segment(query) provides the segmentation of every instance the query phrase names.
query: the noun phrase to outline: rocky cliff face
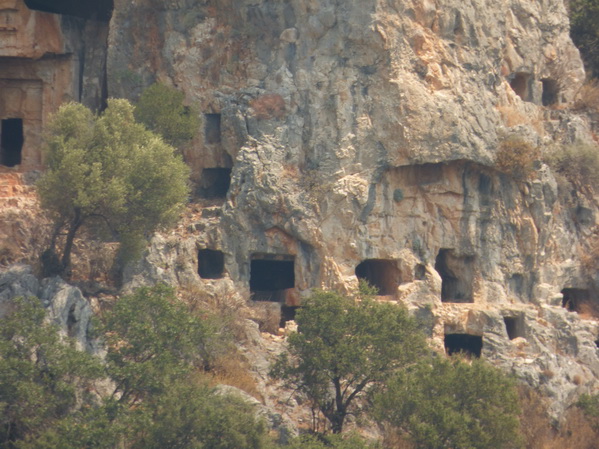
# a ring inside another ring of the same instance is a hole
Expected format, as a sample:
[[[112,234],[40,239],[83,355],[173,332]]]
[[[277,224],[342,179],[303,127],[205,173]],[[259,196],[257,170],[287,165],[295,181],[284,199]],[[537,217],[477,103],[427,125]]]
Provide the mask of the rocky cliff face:
[[[597,388],[599,371],[595,275],[581,264],[596,229],[597,202],[591,193],[559,188],[552,170],[539,161],[534,179],[524,182],[497,170],[494,164],[500,143],[512,137],[541,148],[593,139],[588,119],[567,110],[585,77],[580,58],[569,38],[566,9],[562,0],[523,1],[295,0],[115,0],[108,38],[107,83],[109,96],[136,98],[154,80],[178,87],[202,111],[203,125],[195,141],[183,152],[194,173],[199,195],[213,199],[170,236],[157,236],[143,261],[126,271],[126,288],[160,280],[253,306],[257,322],[273,311],[288,318],[313,287],[351,289],[361,277],[378,286],[383,300],[404,302],[422,319],[436,348],[481,353],[552,396],[554,413],[558,414],[580,393]],[[257,366],[256,371],[263,376],[266,368]]]
[[[585,77],[581,61],[568,36],[567,14],[562,1],[525,2],[383,1],[191,1],[116,3],[109,38],[109,94],[135,97],[142,87],[155,80],[176,86],[204,112],[204,129],[185,153],[201,186],[213,169],[232,169],[231,184],[221,215],[192,225],[193,234],[166,256],[163,244],[153,246],[149,258],[186,260],[150,277],[175,282],[232,283],[242,295],[265,299],[263,289],[288,307],[299,305],[297,295],[279,291],[294,287],[302,295],[314,287],[350,288],[360,276],[377,285],[387,299],[406,303],[426,322],[435,346],[479,351],[552,395],[558,412],[578,393],[594,388],[599,371],[596,321],[583,319],[575,311],[597,299],[579,263],[595,227],[596,203],[591,195],[560,193],[553,173],[540,162],[534,181],[521,182],[493,168],[499,143],[513,136],[540,147],[591,139],[587,120],[566,111]],[[197,280],[196,263],[204,248],[223,251],[226,270],[223,280]],[[262,284],[261,267],[278,272]],[[134,283],[149,271],[138,269]]]

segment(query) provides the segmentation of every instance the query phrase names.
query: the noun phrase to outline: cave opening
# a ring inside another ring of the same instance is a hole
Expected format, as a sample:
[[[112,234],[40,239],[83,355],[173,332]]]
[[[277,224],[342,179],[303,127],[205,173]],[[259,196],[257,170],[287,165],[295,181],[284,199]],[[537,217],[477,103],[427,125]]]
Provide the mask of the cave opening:
[[[529,87],[531,76],[529,73],[519,72],[514,74],[510,81],[510,85],[514,92],[524,101],[530,101],[530,91]]]
[[[295,320],[296,313],[299,308],[298,306],[292,306],[282,305],[281,308],[281,318],[279,327],[284,329],[286,322],[291,321]]]
[[[381,296],[394,295],[397,291],[401,278],[401,274],[394,261],[385,259],[367,259],[360,263],[355,270],[355,274],[358,279],[368,282],[368,284],[377,289],[377,295]]]
[[[201,198],[210,199],[225,199],[230,186],[232,169],[230,168],[223,168],[217,167],[215,168],[204,168],[199,181],[198,194]]]
[[[202,279],[221,279],[224,274],[224,255],[222,251],[209,249],[203,249],[198,251],[198,273]]]
[[[474,264],[475,258],[472,256],[463,256],[459,257],[455,255],[453,249],[441,249],[436,258],[435,269],[439,274],[442,279],[441,302],[470,303],[474,302],[472,287],[474,275]]]
[[[463,354],[469,357],[475,357],[479,358],[481,356],[483,343],[482,336],[479,336],[467,334],[445,334],[444,343],[446,353],[450,356],[454,354]]]
[[[523,315],[519,315],[515,316],[505,316],[504,321],[506,329],[507,334],[510,340],[512,340],[516,338],[525,337],[525,326],[524,319]]]
[[[25,4],[29,9],[56,14],[75,16],[80,18],[89,19],[107,22],[111,18],[114,6],[113,0],[25,0]]]
[[[541,80],[542,86],[542,106],[549,106],[557,103],[559,95],[559,90],[557,81],[549,78],[545,78]]]
[[[24,140],[23,133],[23,120],[19,118],[10,118],[1,120],[0,157],[0,164],[9,167],[13,167],[22,163],[22,149]]]
[[[213,113],[207,113],[205,116],[204,134],[206,144],[217,144],[221,142],[221,114]]]
[[[561,292],[563,296],[562,302],[562,306],[571,312],[575,312],[582,315],[592,316],[598,318],[599,318],[599,305],[595,299],[591,295],[589,289],[571,288],[564,288]]]
[[[250,290],[253,300],[260,301],[285,302],[286,295],[286,291],[295,287],[294,256],[256,255],[251,259],[250,272]]]

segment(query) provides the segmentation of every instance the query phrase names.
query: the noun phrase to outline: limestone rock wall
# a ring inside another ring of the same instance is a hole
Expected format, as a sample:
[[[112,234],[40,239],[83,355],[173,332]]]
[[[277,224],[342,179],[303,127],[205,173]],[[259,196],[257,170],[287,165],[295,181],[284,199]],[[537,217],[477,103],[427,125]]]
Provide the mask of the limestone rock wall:
[[[126,272],[127,285],[163,280],[249,300],[252,281],[252,260],[281,261],[281,273],[292,259],[291,287],[281,282],[282,300],[292,307],[313,287],[351,288],[357,284],[356,268],[360,265],[390,291],[385,300],[405,302],[426,324],[432,341],[441,351],[447,334],[465,334],[482,339],[482,353],[553,396],[556,414],[580,392],[596,389],[599,372],[597,323],[563,307],[584,296],[592,303],[598,299],[581,262],[596,228],[597,200],[589,193],[563,191],[548,167],[540,162],[533,182],[517,181],[493,168],[499,143],[512,135],[541,147],[592,139],[588,119],[567,111],[584,78],[582,62],[568,35],[568,23],[564,1],[350,0],[116,0],[108,37],[108,95],[135,99],[154,80],[178,87],[202,111],[203,129],[183,153],[200,185],[207,182],[208,169],[231,169],[231,184],[222,207],[209,208],[185,228],[185,236],[157,237],[143,262]],[[220,278],[207,279],[198,275],[199,250],[222,250],[225,263]]]

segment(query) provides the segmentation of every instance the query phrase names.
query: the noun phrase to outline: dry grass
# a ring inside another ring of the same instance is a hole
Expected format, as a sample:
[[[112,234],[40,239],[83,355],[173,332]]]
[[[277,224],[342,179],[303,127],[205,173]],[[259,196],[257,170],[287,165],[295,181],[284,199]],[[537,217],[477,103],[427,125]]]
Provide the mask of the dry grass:
[[[578,187],[587,187],[593,189],[599,182],[599,146],[581,142],[575,142],[574,144],[557,147],[552,150],[546,157],[547,163],[557,172],[564,176],[573,184]]]
[[[256,381],[250,373],[250,366],[243,356],[236,351],[220,356],[213,362],[213,368],[209,374],[212,380],[216,384],[222,384],[232,386],[242,390],[258,400],[263,402],[264,398],[259,391]]]
[[[575,407],[568,410],[560,423],[554,423],[547,414],[547,401],[534,390],[527,386],[521,386],[519,392],[522,407],[521,424],[521,431],[525,439],[525,448],[530,449],[596,449],[599,435],[594,431],[589,422],[579,408]]]
[[[595,113],[599,112],[599,82],[596,78],[585,83],[578,91],[574,102],[571,109],[578,111],[594,112]]]
[[[255,117],[259,119],[270,119],[274,118],[279,119],[285,116],[286,112],[286,108],[284,100],[279,94],[265,94],[259,96],[251,101],[250,105],[254,112]]]
[[[535,172],[534,167],[534,163],[540,159],[540,150],[525,140],[517,138],[509,138],[500,142],[496,155],[495,165],[498,170],[510,176],[519,181],[525,181],[532,178]]]

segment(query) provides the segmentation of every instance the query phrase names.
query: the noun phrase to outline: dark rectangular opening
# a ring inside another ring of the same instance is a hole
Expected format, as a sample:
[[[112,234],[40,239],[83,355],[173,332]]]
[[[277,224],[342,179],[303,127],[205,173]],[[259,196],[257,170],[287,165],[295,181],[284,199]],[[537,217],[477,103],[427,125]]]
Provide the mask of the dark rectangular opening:
[[[558,103],[558,96],[559,92],[558,83],[552,79],[546,78],[541,80],[542,84],[542,102],[543,106],[549,106]]]
[[[204,168],[199,183],[198,192],[198,196],[208,199],[225,198],[230,186],[232,168]]]
[[[504,317],[504,321],[507,333],[510,340],[521,337],[524,338],[525,336],[524,318],[521,314],[517,316],[508,316]]]
[[[16,118],[11,118],[1,120],[0,158],[0,164],[9,167],[13,167],[20,164],[22,159],[22,148],[24,140],[23,133],[23,123],[22,119]]]
[[[401,274],[396,265],[395,261],[382,259],[367,259],[362,262],[356,267],[355,272],[356,276],[359,280],[363,280],[376,289],[378,295],[395,295],[400,282]]]
[[[445,334],[444,343],[446,353],[450,356],[454,354],[463,354],[472,357],[480,357],[482,352],[482,336],[478,336],[467,334]]]
[[[206,279],[219,279],[223,277],[224,271],[224,255],[221,251],[208,249],[201,249],[198,254],[198,272],[201,278]]]
[[[512,75],[512,77],[510,81],[510,85],[514,92],[524,101],[531,101],[530,94],[529,83],[530,85],[531,75],[528,73],[523,72],[519,72]]]
[[[283,256],[280,258],[268,257],[268,258],[261,256],[252,258],[250,269],[250,290],[252,294],[252,299],[262,301],[284,302],[287,294],[285,290],[294,288],[295,284],[294,261],[292,256]]]
[[[205,125],[204,129],[205,135],[205,142],[208,144],[217,144],[221,142],[221,114],[212,113],[210,114],[205,114]]]
[[[591,317],[599,318],[599,304],[596,299],[591,297],[590,291],[587,289],[573,288],[564,288],[561,292],[563,296],[562,305],[565,308],[569,311],[584,315]]]
[[[278,327],[284,328],[287,321],[292,321],[295,319],[296,311],[297,311],[299,307],[295,306],[290,306],[282,305],[281,310],[281,315],[280,326]]]
[[[445,302],[468,303],[473,303],[473,294],[472,287],[474,275],[474,262],[475,258],[471,256],[456,256],[453,250],[449,249],[441,249],[438,254],[436,259],[435,268],[442,279],[441,301]]]

